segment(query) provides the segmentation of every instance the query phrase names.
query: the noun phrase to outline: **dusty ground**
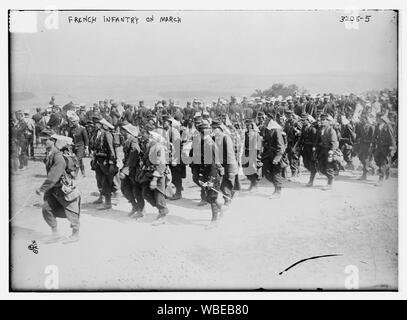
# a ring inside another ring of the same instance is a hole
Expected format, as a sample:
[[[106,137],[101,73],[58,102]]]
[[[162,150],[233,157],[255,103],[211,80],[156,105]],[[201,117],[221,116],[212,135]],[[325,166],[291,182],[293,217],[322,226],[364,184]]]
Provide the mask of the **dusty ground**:
[[[205,230],[211,218],[210,207],[196,207],[199,200],[199,190],[188,177],[184,182],[184,199],[169,203],[168,223],[159,227],[150,225],[158,212],[148,204],[146,217],[136,222],[126,216],[131,207],[122,196],[111,212],[98,211],[96,205],[91,204],[97,197],[91,193],[97,190],[93,172],[89,170],[89,163],[87,158],[88,177],[79,177],[78,185],[83,193],[83,210],[81,216],[81,242],[68,245],[42,243],[51,232],[41,216],[40,199],[34,192],[46,176],[42,162],[29,162],[29,170],[12,178],[12,214],[18,214],[11,223],[11,275],[12,289],[45,290],[46,266],[57,265],[59,273],[59,289],[64,290],[86,289],[91,290],[209,289],[346,289],[347,266],[357,266],[360,289],[396,289],[398,269],[397,179],[394,175],[381,189],[373,185],[378,177],[370,177],[366,183],[356,180],[360,172],[342,172],[335,183],[334,191],[323,191],[319,189],[327,180],[319,175],[314,188],[304,188],[309,176],[305,171],[297,182],[286,182],[281,199],[275,200],[268,199],[274,188],[266,181],[262,181],[257,193],[240,192],[217,229]],[[341,256],[305,261],[279,276],[281,271],[302,259],[324,254],[341,254]],[[67,220],[59,219],[59,224],[62,234],[71,235]],[[27,248],[36,239],[40,251],[36,255]],[[248,180],[242,180],[243,189],[248,187]]]

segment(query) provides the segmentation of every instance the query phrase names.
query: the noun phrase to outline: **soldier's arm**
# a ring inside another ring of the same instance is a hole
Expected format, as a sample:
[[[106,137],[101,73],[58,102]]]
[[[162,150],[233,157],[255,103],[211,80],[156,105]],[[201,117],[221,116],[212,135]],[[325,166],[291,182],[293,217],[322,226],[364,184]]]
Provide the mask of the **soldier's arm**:
[[[105,134],[105,137],[108,149],[109,155],[110,160],[116,160],[116,154],[115,149],[113,143],[113,137],[111,133],[109,132]]]
[[[155,155],[155,161],[153,161],[154,167],[155,171],[154,169],[153,176],[156,177],[162,177],[164,174],[166,167],[166,154],[165,156],[166,151],[164,147],[162,146],[158,146],[158,149]]]
[[[84,128],[82,128],[82,135],[85,147],[88,147],[89,145],[89,138],[87,132],[88,131]]]
[[[65,170],[66,164],[65,160],[61,154],[58,154],[54,156],[54,163],[50,169],[47,176],[47,179],[44,181],[39,190],[42,192],[45,192],[49,190],[54,187],[56,183],[57,183],[64,172]]]
[[[276,130],[275,135],[276,142],[276,146],[275,148],[276,154],[273,160],[273,162],[277,163],[280,162],[281,159],[285,151],[285,145],[283,136],[282,131],[278,130]]]

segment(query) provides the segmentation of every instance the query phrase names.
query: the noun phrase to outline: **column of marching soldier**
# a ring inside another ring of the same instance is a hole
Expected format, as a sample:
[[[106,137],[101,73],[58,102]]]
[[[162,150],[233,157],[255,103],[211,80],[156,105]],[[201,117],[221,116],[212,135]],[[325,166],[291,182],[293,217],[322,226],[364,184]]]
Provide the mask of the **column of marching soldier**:
[[[291,96],[244,98],[239,103],[234,96],[229,101],[220,98],[205,106],[196,98],[184,108],[172,100],[157,101],[153,107],[147,107],[142,100],[138,106],[112,100],[98,101],[89,111],[84,104],[76,105],[71,102],[61,108],[52,97],[45,112],[40,107],[32,117],[28,111],[17,111],[11,119],[11,174],[18,174],[27,167],[29,157],[34,158],[34,144],[45,143],[47,179],[36,192],[44,195],[43,215],[53,232],[50,242],[59,241],[56,218],[61,217],[69,219],[73,231],[66,243],[77,241],[79,237],[80,194],[73,182],[80,172],[85,177],[84,157],[91,156],[91,168],[95,173],[99,197],[94,203],[103,205],[99,210],[110,210],[119,189],[132,206],[129,216],[138,219],[143,217],[146,201],[159,210],[153,225],[164,224],[168,213],[167,200],[181,200],[187,166],[191,168],[193,182],[199,186],[201,199],[199,206],[210,205],[213,214],[209,229],[217,225],[221,214],[230,204],[236,191],[240,190],[239,175],[245,175],[250,182],[249,191],[256,190],[258,182],[263,176],[274,185],[273,199],[280,197],[284,179],[298,178],[301,157],[305,168],[311,172],[308,187],[312,187],[317,171],[326,176],[328,181],[323,190],[331,190],[335,178],[340,170],[353,169],[353,158],[358,157],[363,167],[362,180],[366,180],[369,170],[373,175],[377,168],[379,178],[376,185],[380,187],[389,176],[391,163],[397,163],[397,90],[382,90],[379,95],[358,96],[353,94],[335,95],[331,94],[317,95],[304,94]]]

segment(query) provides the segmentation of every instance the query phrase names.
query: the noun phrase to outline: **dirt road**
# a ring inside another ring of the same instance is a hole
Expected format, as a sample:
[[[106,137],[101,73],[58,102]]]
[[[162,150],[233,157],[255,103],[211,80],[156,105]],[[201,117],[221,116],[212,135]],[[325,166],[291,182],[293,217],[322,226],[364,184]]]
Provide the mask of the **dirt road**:
[[[335,183],[333,191],[322,191],[321,187],[327,183],[325,177],[319,175],[314,188],[304,188],[309,176],[305,171],[299,181],[285,183],[282,197],[277,200],[268,199],[274,188],[266,181],[262,181],[257,193],[240,192],[216,229],[206,230],[211,218],[210,207],[196,207],[199,200],[199,188],[193,185],[188,168],[188,177],[184,182],[184,199],[169,203],[170,214],[166,225],[158,226],[151,225],[157,214],[156,210],[147,204],[145,219],[135,221],[126,216],[131,207],[122,196],[111,212],[100,211],[91,202],[95,200],[96,184],[93,171],[88,170],[87,178],[78,177],[78,185],[83,194],[81,220],[81,240],[68,246],[61,243],[46,244],[42,241],[51,233],[41,215],[40,198],[33,193],[45,178],[45,168],[42,162],[29,162],[29,169],[12,178],[12,214],[20,213],[11,222],[11,272],[12,288],[19,290],[46,290],[50,267],[58,271],[58,288],[62,290],[81,290],[222,289],[334,289],[345,290],[350,282],[362,289],[396,289],[398,261],[397,177],[392,176],[381,189],[374,186],[377,176],[364,183],[357,180],[358,172],[342,172]],[[279,275],[286,268],[302,259],[326,254],[340,254],[336,256],[306,261]],[[68,220],[59,219],[59,226],[62,233],[69,237],[70,231]],[[38,243],[38,255],[27,249],[33,239]],[[242,187],[247,189],[248,181],[243,179]]]

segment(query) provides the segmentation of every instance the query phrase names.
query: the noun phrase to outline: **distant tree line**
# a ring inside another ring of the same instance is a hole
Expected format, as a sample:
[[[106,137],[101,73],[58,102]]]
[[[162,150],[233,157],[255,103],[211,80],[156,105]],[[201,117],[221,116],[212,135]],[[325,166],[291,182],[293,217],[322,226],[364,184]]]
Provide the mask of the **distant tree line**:
[[[281,96],[284,98],[288,96],[292,96],[296,94],[302,94],[307,93],[307,90],[303,88],[300,89],[297,84],[291,84],[287,86],[286,86],[282,83],[275,83],[269,88],[265,90],[256,89],[254,93],[250,96],[253,97],[276,97]]]

